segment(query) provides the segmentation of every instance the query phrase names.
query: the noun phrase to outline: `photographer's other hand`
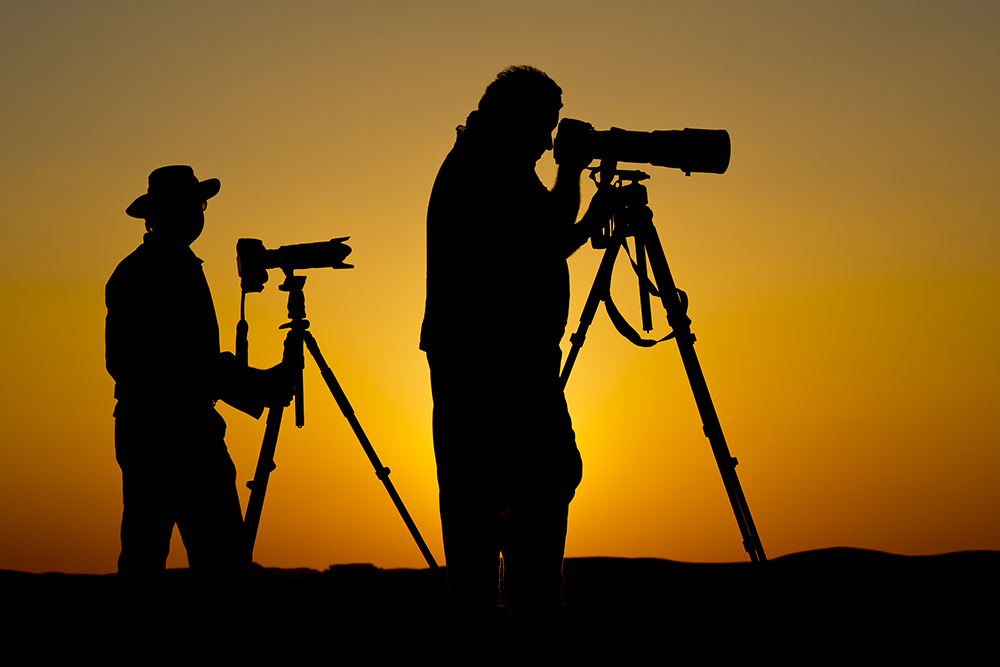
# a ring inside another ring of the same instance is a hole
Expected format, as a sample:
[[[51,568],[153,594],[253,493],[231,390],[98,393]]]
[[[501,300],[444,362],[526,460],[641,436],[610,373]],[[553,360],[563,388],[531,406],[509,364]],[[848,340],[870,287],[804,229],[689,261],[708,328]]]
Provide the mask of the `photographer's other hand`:
[[[620,198],[615,190],[610,188],[599,188],[592,198],[585,214],[578,224],[582,226],[588,237],[599,231],[619,210]]]
[[[289,406],[296,389],[296,383],[294,373],[282,363],[279,364],[271,368],[258,371],[257,375],[258,391],[259,400],[268,408]]]
[[[619,210],[620,199],[617,192],[611,189],[600,188],[593,196],[586,212],[582,218],[572,226],[567,240],[566,257],[570,256],[593,236],[601,230]]]

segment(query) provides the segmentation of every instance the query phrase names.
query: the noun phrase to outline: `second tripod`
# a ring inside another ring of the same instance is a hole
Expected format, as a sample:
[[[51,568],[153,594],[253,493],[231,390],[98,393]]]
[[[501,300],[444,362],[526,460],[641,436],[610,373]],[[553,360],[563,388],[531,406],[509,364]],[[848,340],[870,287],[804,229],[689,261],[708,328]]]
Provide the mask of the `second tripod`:
[[[350,424],[361,445],[426,561],[432,569],[439,567],[389,478],[390,470],[382,464],[356,416],[346,395],[323,356],[315,339],[310,331],[305,309],[304,286],[306,278],[286,269],[284,282],[279,289],[288,293],[288,316],[290,321],[279,327],[288,330],[284,343],[282,364],[296,374],[294,399],[297,426],[304,426],[304,399],[302,378],[305,359],[304,348],[308,349],[320,370],[322,376],[343,414]],[[275,469],[274,456],[284,409],[280,407],[269,408],[264,436],[254,478],[248,485],[251,490],[244,521],[249,550],[252,555],[261,517],[263,504],[270,473]],[[246,359],[248,325],[242,314],[237,330],[237,349],[240,356]]]

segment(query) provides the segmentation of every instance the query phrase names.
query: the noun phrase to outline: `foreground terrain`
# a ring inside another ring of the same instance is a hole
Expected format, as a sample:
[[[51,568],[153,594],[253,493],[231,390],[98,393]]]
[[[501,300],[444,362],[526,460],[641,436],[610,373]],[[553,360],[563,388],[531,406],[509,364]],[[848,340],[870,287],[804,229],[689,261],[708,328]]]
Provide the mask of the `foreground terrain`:
[[[382,570],[370,565],[338,565],[321,572],[307,569],[287,570],[255,566],[250,580],[228,587],[195,579],[187,569],[168,571],[161,581],[140,590],[123,586],[116,576],[41,574],[0,571],[5,610],[12,616],[2,633],[38,657],[61,652],[80,655],[93,652],[154,661],[182,659],[188,649],[225,656],[263,651],[292,655],[375,659],[386,652],[435,655],[471,661],[527,648],[591,657],[600,654],[658,656],[665,660],[765,658],[782,662],[822,660],[827,657],[879,659],[973,656],[989,644],[998,620],[997,599],[1000,588],[1000,552],[964,552],[934,556],[908,557],[856,549],[836,548],[789,555],[765,563],[692,564],[655,559],[584,558],[566,559],[564,596],[571,621],[554,628],[529,628],[499,617],[488,627],[470,627],[450,618],[443,570]]]

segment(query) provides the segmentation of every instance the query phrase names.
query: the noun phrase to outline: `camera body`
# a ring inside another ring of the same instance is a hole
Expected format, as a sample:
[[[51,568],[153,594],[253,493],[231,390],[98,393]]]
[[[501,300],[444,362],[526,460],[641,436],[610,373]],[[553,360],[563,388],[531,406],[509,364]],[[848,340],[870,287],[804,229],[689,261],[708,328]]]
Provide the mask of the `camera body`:
[[[237,244],[237,266],[243,292],[261,292],[268,279],[267,269],[280,268],[289,276],[295,269],[328,268],[353,268],[353,265],[344,263],[344,259],[351,253],[352,249],[344,243],[350,237],[341,237],[329,241],[282,246],[276,249],[266,249],[262,241],[258,239],[240,238]]]
[[[692,129],[651,131],[653,132],[629,131],[614,127],[605,131],[595,130],[589,123],[572,119],[564,119],[560,122],[554,149],[554,156],[557,164],[569,154],[591,160],[595,159],[634,163],[647,163],[652,165],[679,169],[689,175],[693,172],[723,174],[728,168],[731,155],[731,140],[727,130]]]

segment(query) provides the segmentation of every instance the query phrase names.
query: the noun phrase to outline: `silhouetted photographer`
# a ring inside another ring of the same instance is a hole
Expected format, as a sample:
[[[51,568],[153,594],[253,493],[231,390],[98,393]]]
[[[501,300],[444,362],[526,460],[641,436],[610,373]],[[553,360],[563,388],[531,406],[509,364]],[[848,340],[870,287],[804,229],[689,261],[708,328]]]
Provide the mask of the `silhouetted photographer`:
[[[569,311],[568,257],[611,216],[602,192],[579,224],[580,176],[591,157],[566,151],[562,156],[555,185],[550,192],[534,172],[536,162],[550,148],[562,105],[560,88],[544,73],[532,67],[509,67],[500,73],[458,132],[457,141],[439,171],[430,198],[427,220],[427,299],[420,346],[428,355],[434,403],[433,427],[448,578],[453,609],[465,618],[489,618],[497,613],[499,553],[503,553],[503,594],[511,616],[538,620],[565,616],[561,598],[562,566],[569,504],[582,477],[582,465],[560,381],[560,347]],[[580,122],[580,133],[592,129]]]
[[[123,473],[123,506],[119,574],[144,577],[164,571],[173,525],[178,524],[192,570],[208,575],[235,576],[248,572],[250,557],[243,532],[242,514],[235,484],[235,468],[224,442],[226,423],[213,406],[220,399],[258,419],[266,406],[288,404],[293,388],[281,366],[266,371],[246,368],[229,352],[220,352],[219,329],[211,294],[199,260],[189,247],[203,231],[208,200],[220,191],[219,179],[198,180],[189,166],[166,166],[150,173],[148,191],[126,209],[127,215],[145,220],[147,231],[140,246],[120,263],[106,285],[106,367],[116,382],[115,435],[116,457]]]

